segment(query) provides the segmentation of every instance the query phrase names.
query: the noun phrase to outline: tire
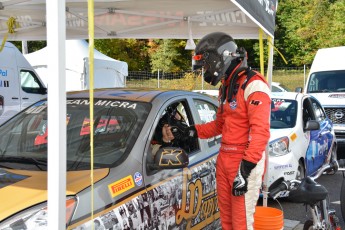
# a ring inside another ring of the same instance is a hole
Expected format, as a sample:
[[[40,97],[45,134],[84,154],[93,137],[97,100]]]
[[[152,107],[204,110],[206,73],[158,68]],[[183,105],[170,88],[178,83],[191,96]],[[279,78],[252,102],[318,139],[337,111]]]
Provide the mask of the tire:
[[[296,178],[297,180],[301,180],[301,179],[305,178],[305,170],[304,165],[301,159],[299,162],[299,166],[298,166],[296,174]]]
[[[343,177],[343,178],[340,194],[340,203],[342,216],[344,221],[345,221],[345,177]]]
[[[303,230],[313,230],[313,221],[312,220],[308,220],[304,223]]]

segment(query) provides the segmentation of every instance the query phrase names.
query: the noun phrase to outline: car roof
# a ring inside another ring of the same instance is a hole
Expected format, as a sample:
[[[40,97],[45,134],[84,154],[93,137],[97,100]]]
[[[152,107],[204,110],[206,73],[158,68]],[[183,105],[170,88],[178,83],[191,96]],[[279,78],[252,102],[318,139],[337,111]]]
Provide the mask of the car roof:
[[[94,89],[94,98],[114,99],[121,100],[139,101],[146,102],[151,102],[157,97],[164,94],[165,96],[169,97],[169,95],[186,95],[186,93],[192,93],[194,92],[179,90],[166,90],[162,89],[142,88],[103,88],[101,89]],[[67,93],[67,99],[80,98],[89,98],[89,90],[85,90],[81,91],[73,91]]]
[[[281,98],[295,100],[299,97],[302,97],[303,95],[302,93],[294,92],[271,92],[271,98]]]

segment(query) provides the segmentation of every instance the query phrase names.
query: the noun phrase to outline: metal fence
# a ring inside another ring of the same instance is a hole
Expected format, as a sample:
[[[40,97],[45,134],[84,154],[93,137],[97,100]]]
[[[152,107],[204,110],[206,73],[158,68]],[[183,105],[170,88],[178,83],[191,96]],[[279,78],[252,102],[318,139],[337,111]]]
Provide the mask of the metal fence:
[[[185,71],[169,73],[163,72],[157,71],[159,72],[139,71],[129,71],[128,76],[125,83],[126,87],[134,87],[157,88],[181,89],[194,90],[218,89],[220,86],[212,86],[203,82],[203,75],[202,71]],[[272,81],[276,81],[288,86],[293,89],[297,86],[303,86],[306,76],[309,71],[309,67],[305,66],[301,67],[274,67],[272,74]],[[259,71],[259,68],[252,68],[255,70]]]

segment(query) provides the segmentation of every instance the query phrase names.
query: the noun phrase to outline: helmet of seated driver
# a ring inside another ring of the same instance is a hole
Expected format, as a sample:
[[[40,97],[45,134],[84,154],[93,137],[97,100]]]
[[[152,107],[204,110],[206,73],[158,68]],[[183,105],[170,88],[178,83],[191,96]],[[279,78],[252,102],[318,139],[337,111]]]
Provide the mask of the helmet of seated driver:
[[[243,59],[243,57],[246,57],[246,53],[239,49],[231,36],[225,33],[221,32],[214,32],[205,36],[200,40],[195,49],[195,54],[193,57],[193,61],[192,66],[194,70],[204,67],[204,80],[208,83],[212,85],[217,85],[222,78],[227,74],[229,75],[238,65]]]

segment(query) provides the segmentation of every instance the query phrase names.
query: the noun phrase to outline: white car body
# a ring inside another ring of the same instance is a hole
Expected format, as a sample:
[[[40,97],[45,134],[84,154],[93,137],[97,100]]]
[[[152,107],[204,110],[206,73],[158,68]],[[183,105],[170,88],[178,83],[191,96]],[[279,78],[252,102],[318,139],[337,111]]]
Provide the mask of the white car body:
[[[336,152],[336,140],[332,123],[328,118],[321,105],[316,99],[306,94],[291,92],[280,92],[278,93],[272,93],[272,98],[271,127],[270,132],[268,165],[266,175],[267,186],[273,188],[280,180],[290,180],[315,174],[319,168],[328,163],[333,159]],[[319,127],[315,127],[311,129],[304,129],[307,121],[304,121],[303,115],[307,116],[305,110],[309,111],[311,121],[307,122],[315,124],[319,123]],[[293,107],[291,101],[297,101],[297,106]]]
[[[274,92],[287,92],[292,91],[290,90],[285,86],[282,84],[278,82],[271,82],[271,91]]]

